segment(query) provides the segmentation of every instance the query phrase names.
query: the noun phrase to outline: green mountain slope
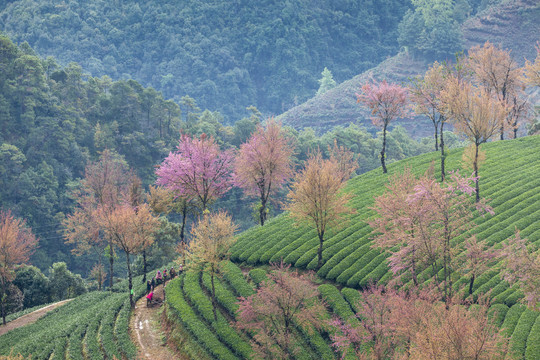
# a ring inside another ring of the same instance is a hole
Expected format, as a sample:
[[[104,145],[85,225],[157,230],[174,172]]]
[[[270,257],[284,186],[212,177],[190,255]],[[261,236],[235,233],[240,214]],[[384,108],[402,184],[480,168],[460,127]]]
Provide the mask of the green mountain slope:
[[[487,160],[480,170],[481,195],[490,200],[496,215],[475,218],[478,226],[475,231],[479,240],[484,240],[493,247],[512,236],[516,227],[521,230],[521,235],[532,243],[540,243],[540,178],[538,174],[540,170],[540,135],[515,140],[485,144]],[[386,262],[387,255],[371,247],[372,241],[371,229],[366,222],[375,213],[368,208],[373,204],[373,198],[383,193],[385,184],[391,174],[402,171],[405,166],[411,167],[413,172],[420,176],[435,161],[436,174],[439,154],[431,153],[393,163],[389,168],[389,175],[385,175],[377,169],[356,177],[349,181],[347,189],[354,194],[352,204],[357,210],[346,226],[331,233],[325,240],[323,254],[323,265],[317,274],[321,277],[351,287],[363,287],[373,280],[386,282],[391,275]],[[283,260],[299,268],[316,269],[318,239],[314,230],[306,228],[295,228],[290,217],[285,214],[270,221],[263,227],[255,227],[243,233],[232,250],[232,260],[254,265]],[[505,302],[512,306],[521,295],[500,279],[496,268],[480,276],[475,286],[475,292],[484,292],[488,289],[493,289],[492,295],[497,302]],[[447,162],[447,169],[458,169],[463,149],[457,149],[450,152]],[[426,272],[421,275],[427,280],[432,276]],[[464,241],[464,236],[454,241]]]
[[[346,81],[325,93],[310,99],[306,102],[290,109],[278,117],[282,121],[297,128],[301,128],[309,126],[321,131],[325,131],[335,125],[356,122],[368,128],[372,127],[368,112],[356,103],[356,93],[360,90],[361,85],[372,78],[381,79],[403,84],[408,83],[409,78],[423,74],[431,62],[419,57],[414,57],[403,51],[396,55],[387,59],[377,66]],[[512,51],[512,55],[519,64],[523,64],[526,58],[530,60],[535,58],[535,45],[540,39],[540,3],[535,0],[518,0],[516,1],[504,1],[497,5],[487,9],[464,22],[462,26],[464,41],[464,50],[476,45],[483,45],[487,40]],[[419,137],[428,135],[424,131],[429,128],[428,122],[420,120],[402,122],[412,135]]]
[[[17,42],[27,41],[42,56],[52,55],[64,64],[74,60],[93,76],[110,75],[113,79],[132,78],[163,92],[165,97],[178,99],[187,94],[195,98],[203,108],[220,111],[237,121],[248,105],[255,105],[265,112],[279,113],[299,102],[305,101],[314,94],[319,86],[317,80],[326,65],[340,82],[375,65],[397,50],[397,26],[409,4],[410,0],[373,0],[365,2],[324,0],[315,2],[307,0],[255,1],[199,1],[191,0],[171,3],[160,1],[112,1],[96,0],[86,1],[18,0],[9,2],[0,14],[0,29]]]

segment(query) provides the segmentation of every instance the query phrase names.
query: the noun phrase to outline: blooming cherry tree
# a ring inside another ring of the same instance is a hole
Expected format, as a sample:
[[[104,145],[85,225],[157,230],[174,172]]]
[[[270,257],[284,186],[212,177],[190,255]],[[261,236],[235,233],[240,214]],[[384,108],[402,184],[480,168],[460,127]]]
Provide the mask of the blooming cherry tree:
[[[293,152],[293,148],[289,138],[287,138],[283,132],[280,124],[270,119],[265,127],[259,125],[248,141],[240,146],[239,153],[235,161],[235,184],[240,187],[249,195],[258,196],[260,200],[259,217],[260,224],[264,226],[267,216],[267,203],[272,192],[277,190],[282,187],[287,180],[292,176],[293,170],[292,156]]]
[[[382,82],[370,84],[368,83],[362,86],[360,94],[357,94],[357,102],[361,102],[371,110],[373,124],[378,127],[382,127],[383,131],[383,144],[381,152],[381,162],[383,173],[387,173],[385,160],[386,134],[388,125],[394,120],[400,117],[405,117],[407,114],[407,106],[408,98],[406,88],[394,83],[388,83],[384,79]]]
[[[198,202],[203,211],[214,201],[220,197],[231,188],[232,182],[233,153],[229,150],[222,152],[213,138],[202,134],[200,138],[192,138],[188,135],[182,134],[176,153],[172,151],[155,172],[158,176],[157,183],[174,191],[176,196],[192,198]]]

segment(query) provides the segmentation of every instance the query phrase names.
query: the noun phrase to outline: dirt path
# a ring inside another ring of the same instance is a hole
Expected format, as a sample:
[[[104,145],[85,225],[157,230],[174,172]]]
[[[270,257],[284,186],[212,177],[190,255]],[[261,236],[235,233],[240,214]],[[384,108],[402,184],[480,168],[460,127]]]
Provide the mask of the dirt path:
[[[155,291],[154,298],[160,302],[148,308],[146,304],[146,297],[142,297],[137,303],[130,322],[130,331],[132,339],[139,349],[138,359],[176,359],[180,357],[167,347],[165,342],[162,338],[160,322],[158,311],[160,309],[163,298],[163,286],[158,286]]]
[[[0,336],[3,335],[12,330],[35,322],[49,312],[62,305],[72,300],[73,299],[67,299],[62,301],[52,304],[37,310],[18,318],[8,323],[4,326],[0,324]]]

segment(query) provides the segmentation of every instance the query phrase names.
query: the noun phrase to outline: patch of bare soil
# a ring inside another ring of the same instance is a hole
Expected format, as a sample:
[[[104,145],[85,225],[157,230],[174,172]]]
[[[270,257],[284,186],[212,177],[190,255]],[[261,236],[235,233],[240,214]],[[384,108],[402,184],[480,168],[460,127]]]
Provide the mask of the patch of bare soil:
[[[130,334],[133,341],[137,346],[139,351],[138,355],[138,359],[178,359],[182,357],[166,346],[161,329],[160,318],[158,312],[162,305],[164,298],[163,286],[159,286],[155,288],[154,296],[154,300],[152,305],[148,307],[146,297],[142,297],[136,304],[130,323]]]
[[[56,308],[72,300],[73,299],[67,299],[47,306],[25,315],[10,322],[5,325],[6,326],[0,325],[0,336],[5,334],[10,331],[17,328],[36,322],[37,320]]]

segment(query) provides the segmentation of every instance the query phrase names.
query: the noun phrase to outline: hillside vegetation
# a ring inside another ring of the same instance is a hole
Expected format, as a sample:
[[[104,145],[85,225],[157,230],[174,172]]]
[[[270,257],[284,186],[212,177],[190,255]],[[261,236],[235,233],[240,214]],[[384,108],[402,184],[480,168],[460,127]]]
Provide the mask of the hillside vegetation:
[[[478,225],[476,232],[478,239],[496,247],[503,241],[512,236],[516,228],[520,230],[523,238],[528,238],[533,245],[540,241],[540,224],[537,220],[540,215],[540,179],[538,175],[540,160],[537,153],[540,146],[540,135],[516,140],[490,143],[483,146],[487,159],[480,172],[481,178],[482,196],[489,199],[496,215],[478,216],[475,221]],[[349,287],[363,288],[371,281],[386,283],[392,275],[387,265],[386,254],[372,247],[373,232],[366,221],[375,215],[371,208],[375,197],[383,193],[388,177],[375,170],[356,177],[349,181],[347,189],[354,194],[351,204],[357,211],[342,228],[334,231],[324,242],[323,265],[316,273],[321,277]],[[285,214],[271,220],[263,227],[255,227],[241,234],[232,251],[231,260],[251,265],[261,265],[282,260],[298,268],[315,269],[317,264],[317,251],[318,239],[314,229],[294,228],[292,219]],[[491,289],[495,302],[513,305],[522,295],[513,288],[509,289],[507,284],[499,276],[495,267],[481,276],[475,284],[475,293],[484,293]],[[404,167],[410,167],[416,175],[423,174],[437,157],[436,152],[393,163],[388,167],[389,175],[404,171]],[[450,152],[447,159],[447,169],[459,169],[463,149],[457,149]],[[423,280],[428,282],[432,275],[427,270],[422,273]],[[453,241],[462,242],[467,235],[473,235],[468,232]],[[461,285],[465,279],[456,281],[456,286]],[[436,164],[435,173],[439,171]]]
[[[15,329],[0,337],[0,355],[18,354],[35,359],[106,359],[121,358],[136,359],[137,349],[129,336],[129,321],[131,310],[127,289],[127,280],[114,285],[114,292],[106,292],[96,291],[85,294],[52,311],[36,322],[20,328]],[[141,284],[142,276],[133,279],[138,284],[134,289],[134,297],[139,298],[145,294],[147,284]]]
[[[255,227],[241,234],[232,251],[232,258],[237,264],[227,261],[213,285],[209,274],[193,268],[168,283],[166,289],[166,317],[171,330],[170,340],[177,343],[184,354],[193,359],[251,359],[254,353],[250,344],[253,334],[234,325],[239,316],[238,297],[250,297],[267,278],[267,264],[282,259],[298,268],[312,269],[316,266],[318,240],[314,231],[294,227],[287,213],[271,220],[263,227]],[[55,310],[34,324],[13,331],[0,338],[0,354],[9,354],[13,346],[14,353],[32,354],[32,359],[71,359],[136,358],[137,354],[128,332],[130,310],[125,281],[115,286],[113,293],[94,292],[83,295]],[[349,181],[348,190],[355,194],[353,204],[357,211],[342,228],[332,233],[325,242],[323,254],[324,264],[317,274],[326,281],[319,282],[318,290],[329,311],[322,317],[353,321],[358,309],[359,293],[352,288],[363,288],[372,280],[384,285],[392,276],[386,261],[386,255],[372,248],[372,231],[365,221],[375,214],[369,209],[374,197],[382,193],[389,176],[409,166],[415,174],[422,174],[437,157],[435,152],[389,164],[389,175],[382,175],[378,169],[356,177]],[[484,146],[487,159],[482,168],[481,181],[483,196],[490,198],[495,214],[477,218],[476,236],[495,248],[512,235],[516,226],[535,247],[540,243],[540,225],[537,220],[540,215],[540,180],[537,175],[540,168],[540,160],[537,155],[540,147],[540,135],[513,140],[492,142]],[[523,295],[517,287],[511,287],[501,279],[499,266],[494,264],[475,281],[473,298],[489,292],[492,302],[489,314],[510,340],[510,349],[517,359],[535,360],[539,357],[540,316],[520,303]],[[295,324],[293,331],[299,351],[294,359],[330,359],[339,357],[331,345],[331,330],[325,329],[310,333]],[[463,149],[455,149],[448,154],[447,163],[449,169],[458,169]],[[214,319],[211,295],[214,286],[219,311]],[[432,273],[426,269],[418,275],[421,282],[429,283]],[[138,285],[135,290],[136,299],[144,294],[145,285]],[[251,266],[258,266],[246,273],[238,266],[239,262]],[[455,274],[457,288],[469,280]],[[467,234],[453,241],[462,242]]]
[[[407,51],[401,51],[400,53],[387,59],[375,67],[357,75],[323,94],[314,97],[282,114],[278,118],[284,122],[297,128],[312,127],[320,131],[326,131],[337,124],[358,123],[368,128],[372,127],[368,111],[356,103],[356,95],[363,84],[372,78],[380,80],[385,79],[392,82],[403,84],[407,84],[410,78],[421,75],[425,72],[432,61]],[[464,22],[461,26],[463,37],[462,49],[468,49],[476,45],[482,45],[487,41],[512,51],[512,56],[518,64],[523,65],[526,59],[533,60],[535,56],[535,45],[540,39],[540,24],[537,20],[540,14],[540,4],[534,0],[520,0],[516,1],[503,1],[499,4],[484,10]],[[422,129],[430,128],[420,119],[414,121],[402,122],[413,136],[426,136]],[[453,55],[438,60],[454,60]]]
[[[406,9],[410,6],[410,0],[374,0],[360,4],[355,1],[292,1],[288,0],[255,2],[249,1],[185,1],[174,3],[155,1],[138,2],[93,0],[89,1],[18,0],[8,1],[0,16],[0,29],[19,43],[26,41],[43,57],[52,55],[64,65],[72,61],[80,63],[84,70],[94,76],[108,75],[114,79],[131,78],[162,91],[166,97],[178,100],[186,94],[198,100],[203,108],[220,111],[232,120],[238,120],[244,115],[246,106],[254,105],[266,112],[278,113],[313,96],[318,87],[318,77],[325,66],[332,70],[337,80],[342,81],[372,67],[397,50],[397,26]]]

